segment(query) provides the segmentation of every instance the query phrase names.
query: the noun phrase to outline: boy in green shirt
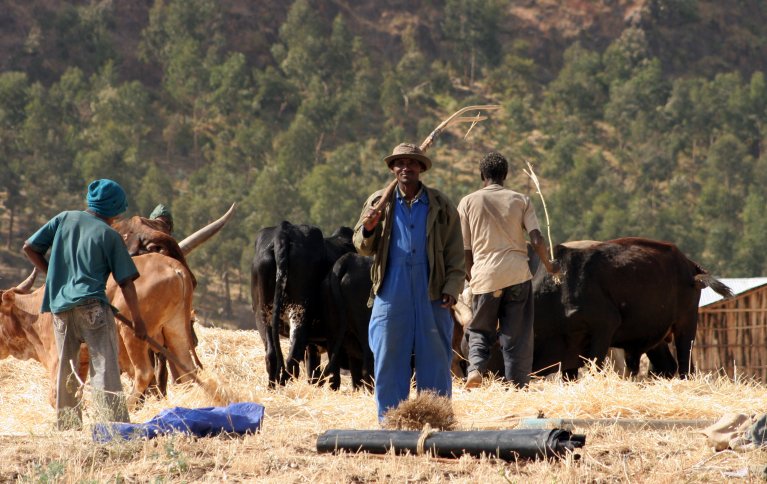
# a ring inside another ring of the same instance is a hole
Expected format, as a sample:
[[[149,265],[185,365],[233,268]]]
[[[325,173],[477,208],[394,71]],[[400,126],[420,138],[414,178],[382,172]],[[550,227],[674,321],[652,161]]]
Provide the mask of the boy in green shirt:
[[[88,188],[86,211],[64,211],[52,218],[25,242],[23,250],[32,263],[46,275],[46,286],[41,311],[53,313],[54,332],[59,360],[56,402],[57,427],[61,430],[82,428],[82,413],[76,396],[77,380],[74,371],[79,365],[80,343],[88,344],[90,359],[90,374],[97,419],[101,421],[130,421],[120,380],[117,338],[113,311],[105,292],[107,280],[111,274],[120,286],[133,318],[136,336],[143,340],[146,336],[146,328],[140,313],[134,281],[139,275],[121,237],[110,225],[116,217],[127,209],[126,195],[121,186],[112,180],[102,179],[91,182]],[[50,248],[50,259],[46,260],[45,255]]]

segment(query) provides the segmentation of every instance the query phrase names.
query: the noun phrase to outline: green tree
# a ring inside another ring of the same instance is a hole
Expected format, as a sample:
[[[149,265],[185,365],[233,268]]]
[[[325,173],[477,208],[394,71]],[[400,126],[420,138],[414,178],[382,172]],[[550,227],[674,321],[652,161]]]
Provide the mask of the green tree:
[[[27,55],[25,60],[29,62],[28,72],[33,80],[49,85],[57,81],[60,75],[60,69],[77,68],[91,75],[101,69],[106,62],[118,58],[112,35],[115,27],[113,2],[91,2],[87,5],[75,5],[71,2],[58,2],[53,5],[57,8],[35,8],[32,13],[35,18],[33,32],[37,31],[37,35],[30,35],[27,45]]]
[[[761,187],[753,189],[746,199],[742,213],[743,235],[736,239],[736,261],[732,268],[732,275],[744,277],[761,276],[767,273],[767,226],[764,222],[764,211],[767,201]]]
[[[559,241],[583,239],[594,239],[603,240],[625,235],[625,228],[628,224],[626,216],[626,198],[620,173],[611,168],[602,153],[590,153],[585,150],[579,150],[572,156],[573,168],[562,175],[557,189],[550,194],[549,208],[552,219],[552,236]]]
[[[691,163],[690,176],[694,176],[694,172],[701,163],[711,139],[712,121],[715,115],[716,105],[704,92],[706,88],[706,82],[702,79],[694,78],[692,79],[675,79],[672,85],[671,92],[663,109],[663,113],[667,118],[668,125],[672,131],[688,149]]]
[[[142,85],[137,81],[116,85],[108,65],[98,78],[94,79],[91,104],[91,113],[80,136],[83,144],[76,158],[77,166],[86,180],[109,176],[121,182],[128,193],[137,193],[139,188],[138,182],[147,171],[147,141],[152,128],[153,112],[150,105],[148,94]]]
[[[546,95],[546,103],[551,117],[558,118],[574,118],[572,122],[566,121],[567,124],[586,125],[579,130],[587,130],[587,126],[601,118],[603,105],[607,99],[608,92],[607,87],[601,80],[602,65],[599,54],[582,47],[579,43],[575,43],[564,52],[564,64],[556,79],[547,86]]]
[[[479,75],[481,66],[493,66],[499,63],[502,50],[498,37],[499,26],[502,21],[500,2],[493,0],[446,0],[442,32],[449,45],[452,54],[449,58],[452,64],[463,76],[470,86],[474,83],[475,78]]]
[[[396,124],[397,121],[402,111],[404,100],[402,89],[397,80],[397,76],[391,71],[387,70],[384,74],[383,82],[382,82],[379,102],[387,121],[387,124]]]
[[[15,220],[20,209],[24,206],[25,152],[23,142],[20,135],[21,127],[25,119],[25,107],[27,103],[29,86],[26,74],[19,72],[5,72],[0,74],[0,171],[4,174],[0,179],[0,189],[4,192],[3,206],[8,212],[8,222],[6,246],[9,250],[14,242]]]
[[[537,64],[531,52],[530,45],[524,40],[515,40],[499,63],[493,68],[487,68],[486,81],[491,92],[518,97],[533,94],[537,95],[544,84],[541,72],[541,66]]]
[[[628,80],[633,76],[635,69],[639,67],[650,59],[650,53],[645,31],[636,27],[630,27],[623,31],[620,37],[611,43],[605,51],[603,55],[604,73],[604,81],[608,86],[615,82],[619,83]]]
[[[169,176],[154,163],[150,163],[145,175],[140,180],[138,186],[138,191],[130,194],[129,199],[130,208],[139,215],[147,218],[157,203],[161,203],[173,211],[174,193],[172,181]]]
[[[289,128],[275,137],[274,148],[276,155],[275,163],[287,174],[297,182],[304,176],[319,159],[318,143],[322,141],[317,126],[304,116],[298,115],[294,119]]]
[[[281,44],[277,44],[272,48],[272,53],[286,76],[298,85],[300,90],[305,90],[309,88],[311,82],[318,76],[322,79],[327,79],[329,65],[325,63],[328,57],[337,55],[328,52],[325,40],[329,37],[330,33],[327,27],[316,13],[307,0],[296,0],[291,6],[285,21],[279,30]]]
[[[701,184],[700,203],[697,210],[701,226],[705,228],[705,243],[702,263],[714,271],[724,272],[733,258],[733,246],[738,235],[743,231],[738,217],[748,192],[748,186],[753,160],[748,154],[744,145],[734,135],[726,134],[716,141],[712,146],[700,175]]]
[[[669,89],[664,79],[659,59],[652,59],[635,68],[628,79],[622,82],[616,80],[610,85],[610,98],[604,109],[605,120],[617,128],[622,145],[630,138],[637,141],[641,141],[662,128],[662,119],[659,115],[659,108],[664,105],[667,98]]]
[[[294,114],[300,102],[298,90],[288,79],[284,74],[273,66],[268,66],[262,71],[257,71],[254,75],[254,81],[256,88],[254,107],[258,112],[262,113],[262,118],[267,118],[273,123],[277,124],[280,120],[288,118],[288,116]]]
[[[40,83],[34,83],[29,90],[29,101],[25,109],[26,115],[21,133],[21,137],[26,148],[25,165],[26,187],[27,195],[35,201],[34,212],[50,215],[49,207],[77,206],[81,205],[81,196],[73,200],[72,193],[78,188],[82,191],[83,181],[73,162],[76,145],[76,128],[79,124],[79,118],[73,115],[56,85],[47,91]]]
[[[304,202],[298,188],[298,180],[283,168],[273,164],[267,164],[265,168],[260,171],[254,182],[248,195],[248,204],[253,208],[247,219],[247,224],[254,229],[275,225],[283,220],[288,220],[298,224],[308,220]]]
[[[222,275],[229,271],[239,271],[242,254],[251,246],[253,233],[248,233],[248,227],[242,222],[250,211],[247,203],[243,203],[248,187],[239,180],[238,172],[232,170],[223,162],[215,162],[197,171],[189,178],[188,187],[179,197],[174,207],[179,223],[177,238],[181,239],[196,230],[223,215],[233,202],[238,204],[234,217],[214,238],[194,251],[190,257],[190,264],[194,267],[204,268],[211,273]],[[206,280],[202,280],[201,285],[206,285]]]
[[[698,0],[650,0],[645,7],[652,19],[662,25],[673,27],[678,27],[687,23],[692,22],[698,19]]]
[[[368,146],[360,146],[355,143],[348,143],[331,152],[326,163],[315,165],[312,170],[301,182],[300,190],[303,196],[308,202],[308,210],[309,220],[322,228],[324,233],[329,234],[340,226],[353,226],[356,222],[365,199],[375,189],[384,183],[381,175],[386,173],[383,163],[377,169],[369,163],[369,159],[374,158]],[[378,181],[378,185],[370,181]]]
[[[763,72],[755,72],[751,77],[748,88],[749,106],[748,118],[754,123],[756,130],[756,138],[753,151],[756,158],[760,158],[765,152],[764,141],[767,136],[767,123],[764,121],[767,120],[767,83]]]
[[[140,46],[140,55],[143,60],[159,64],[163,73],[163,91],[170,103],[168,107],[174,116],[176,126],[174,133],[191,133],[191,154],[195,169],[204,164],[203,153],[207,148],[215,114],[209,111],[206,96],[211,90],[211,71],[222,62],[222,52],[224,40],[222,29],[221,7],[213,0],[171,0],[167,2],[155,2],[150,11],[149,25],[144,29]],[[176,137],[168,136],[167,141],[174,141]],[[170,147],[166,152],[171,153],[176,151]]]

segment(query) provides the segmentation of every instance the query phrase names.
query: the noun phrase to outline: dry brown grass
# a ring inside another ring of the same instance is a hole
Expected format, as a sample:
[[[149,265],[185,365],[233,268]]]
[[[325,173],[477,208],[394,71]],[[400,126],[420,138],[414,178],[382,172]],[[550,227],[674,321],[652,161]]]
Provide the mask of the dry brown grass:
[[[262,433],[240,438],[195,438],[177,435],[146,441],[95,445],[87,432],[53,432],[54,415],[47,401],[48,383],[41,364],[11,359],[0,361],[0,481],[79,482],[83,481],[166,482],[256,481],[261,482],[468,482],[720,482],[732,473],[750,469],[749,480],[758,481],[757,471],[767,463],[767,450],[713,452],[700,432],[692,429],[666,430],[634,430],[611,426],[576,429],[588,437],[579,459],[570,457],[549,462],[511,462],[465,457],[453,460],[416,456],[317,455],[315,448],[316,436],[328,429],[378,429],[373,395],[352,391],[346,377],[339,392],[297,381],[273,392],[267,389],[261,340],[255,332],[199,328],[200,356],[208,374],[234,395],[266,405],[266,415]],[[464,392],[459,381],[454,384],[453,408],[458,429],[514,428],[517,418],[538,415],[567,418],[716,419],[728,411],[752,414],[767,412],[767,386],[751,383],[735,383],[719,378],[702,375],[688,381],[677,380],[632,382],[592,370],[577,382],[535,381],[527,391],[516,391],[496,382],[487,382],[479,389]],[[135,422],[145,422],[169,406],[199,407],[211,405],[208,395],[198,387],[170,385],[168,400],[150,400],[130,417]]]
[[[428,425],[428,429],[448,431],[455,429],[457,423],[451,400],[445,396],[441,396],[432,391],[425,391],[415,395],[410,399],[403,402],[398,406],[387,411],[381,424],[381,428],[395,430],[412,430],[419,431]]]

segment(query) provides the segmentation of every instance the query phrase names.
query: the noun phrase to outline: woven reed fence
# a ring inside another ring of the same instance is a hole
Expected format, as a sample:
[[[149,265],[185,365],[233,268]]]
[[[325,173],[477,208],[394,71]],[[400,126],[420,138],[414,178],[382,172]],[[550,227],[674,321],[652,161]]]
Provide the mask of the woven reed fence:
[[[696,338],[693,348],[693,361],[698,370],[706,372],[723,372],[732,378],[752,377],[767,384],[767,286],[762,286],[751,290],[744,292],[729,300],[719,301],[700,308]]]

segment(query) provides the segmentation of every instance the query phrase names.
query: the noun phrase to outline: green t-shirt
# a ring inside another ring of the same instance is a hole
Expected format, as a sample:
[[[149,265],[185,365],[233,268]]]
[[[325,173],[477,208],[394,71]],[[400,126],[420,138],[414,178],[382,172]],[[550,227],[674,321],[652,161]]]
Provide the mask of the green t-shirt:
[[[122,237],[103,220],[89,213],[82,211],[66,211],[60,213],[49,221],[26,241],[35,250],[44,254],[50,249],[49,267],[46,279],[46,288],[41,311],[59,313],[77,306],[84,301],[95,298],[109,303],[105,291],[107,281],[111,273],[118,284],[138,277],[138,271],[128,252]]]

